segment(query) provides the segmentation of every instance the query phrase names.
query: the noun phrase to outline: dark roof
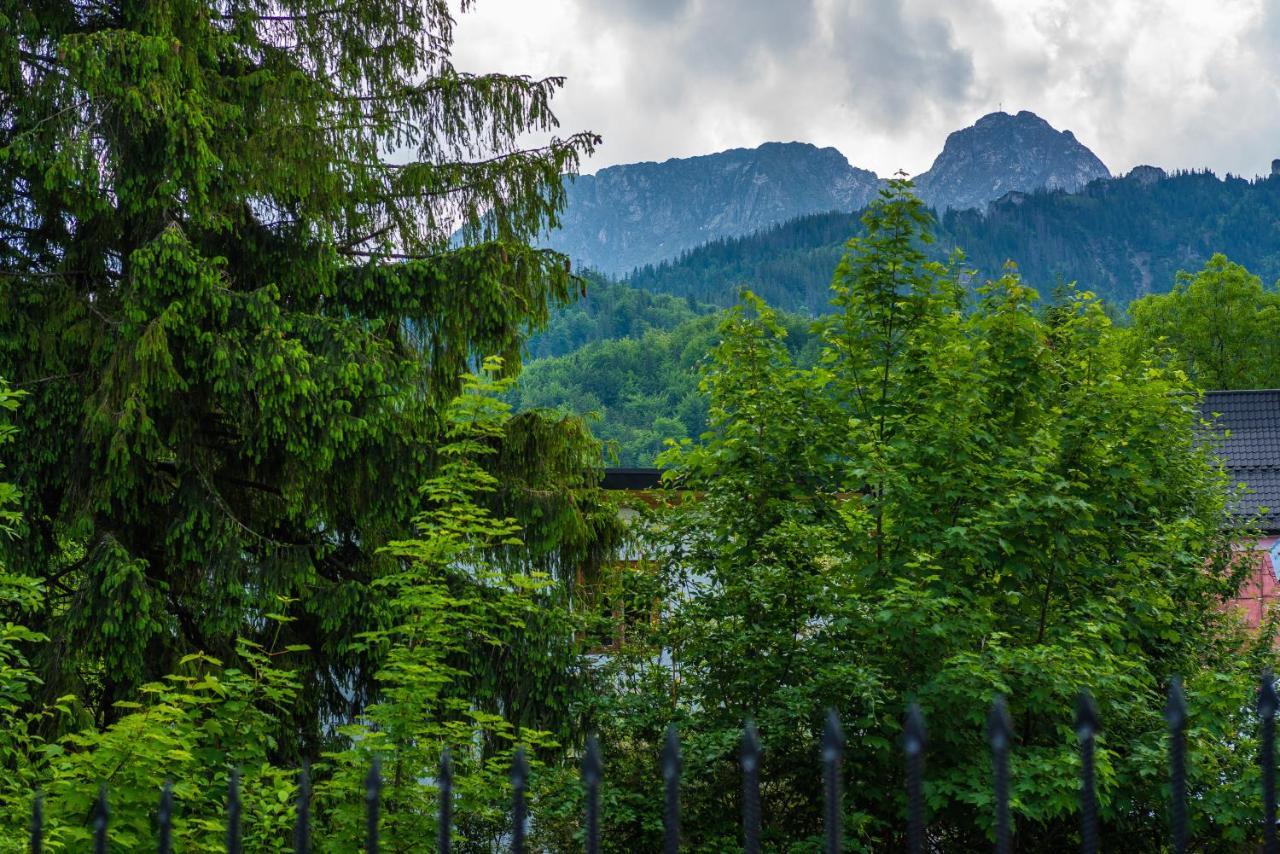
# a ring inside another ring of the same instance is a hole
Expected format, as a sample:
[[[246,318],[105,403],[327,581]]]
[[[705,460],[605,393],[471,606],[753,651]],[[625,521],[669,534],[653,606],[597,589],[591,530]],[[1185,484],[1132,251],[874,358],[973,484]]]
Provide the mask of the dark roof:
[[[1256,520],[1265,533],[1280,533],[1280,390],[1250,390],[1246,391],[1211,391],[1205,393],[1201,409],[1203,416],[1223,434],[1217,450],[1234,484],[1245,483],[1249,491],[1240,497],[1232,509],[1236,513]]]
[[[606,468],[602,484],[603,488],[610,490],[646,490],[661,488],[661,470],[656,468]]]

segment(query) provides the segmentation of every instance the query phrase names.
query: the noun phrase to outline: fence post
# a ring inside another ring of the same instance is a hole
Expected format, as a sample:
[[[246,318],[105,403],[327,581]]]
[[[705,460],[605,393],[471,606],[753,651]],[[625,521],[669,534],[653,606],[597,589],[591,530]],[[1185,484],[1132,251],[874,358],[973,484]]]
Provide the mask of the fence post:
[[[1170,795],[1170,812],[1171,834],[1174,854],[1186,854],[1188,843],[1188,833],[1186,805],[1185,750],[1185,731],[1187,723],[1187,711],[1181,679],[1176,676],[1170,682],[1165,715],[1169,730]]]
[[[158,831],[158,848],[159,854],[172,854],[172,814],[173,810],[172,791],[171,781],[166,781],[162,788],[159,810],[157,815]]]
[[[34,797],[32,807],[30,842],[30,854],[42,854],[43,850],[43,796],[42,792],[37,792]]]
[[[229,777],[227,811],[227,840],[226,847],[228,854],[241,854],[241,809],[239,785],[239,768],[233,768]]]
[[[380,768],[380,757],[375,755],[372,759],[370,769],[365,782],[366,820],[366,854],[378,854],[380,842],[379,837],[380,800],[383,783]]]
[[[300,771],[299,790],[297,799],[294,846],[296,854],[310,854],[310,813],[311,787],[308,764],[304,761]]]
[[[1278,854],[1276,831],[1275,750],[1275,718],[1280,702],[1275,690],[1274,675],[1268,670],[1263,674],[1259,692],[1258,711],[1261,721],[1261,740],[1259,761],[1261,765],[1262,784],[1264,805],[1264,854]]]
[[[678,854],[680,829],[679,788],[682,765],[677,731],[673,723],[668,727],[665,741],[661,756],[661,773],[664,783],[664,809],[663,814],[664,836],[664,854]]]
[[[582,767],[582,775],[586,794],[585,815],[585,846],[586,854],[599,854],[600,846],[600,828],[599,824],[600,802],[600,788],[603,770],[598,741],[595,736],[589,736],[586,743],[586,750]]]
[[[107,854],[109,812],[107,790],[107,784],[100,784],[99,793],[93,813],[92,823],[94,834],[94,848],[95,854]]]
[[[908,708],[904,724],[903,748],[905,756],[908,796],[908,851],[912,854],[922,854],[924,847],[924,824],[923,783],[924,756],[927,740],[926,728],[922,711],[918,704],[912,703]]]
[[[1004,698],[998,695],[993,701],[988,715],[987,732],[992,755],[995,804],[995,830],[997,854],[1009,854],[1011,850],[1009,774],[1009,754],[1012,736],[1010,717]]]
[[[525,795],[528,778],[528,768],[524,748],[520,746],[515,753],[510,776],[512,787],[513,803],[512,854],[524,854],[525,849],[526,813]]]
[[[440,854],[449,854],[451,849],[452,795],[453,770],[450,749],[446,746],[442,753],[439,766],[439,787],[438,840],[437,849]]]
[[[834,709],[828,711],[824,728],[821,753],[824,771],[825,833],[825,854],[840,854],[842,847],[842,807],[841,774],[842,758],[845,742],[839,719]]]
[[[745,854],[759,854],[760,848],[761,825],[759,779],[761,752],[757,730],[753,722],[748,719],[742,739],[740,759],[743,777],[743,810],[742,817]]]
[[[1098,854],[1098,819],[1094,772],[1095,737],[1100,728],[1098,714],[1093,699],[1087,690],[1082,690],[1078,696],[1074,728],[1081,748],[1081,785],[1080,789],[1081,811],[1081,847],[1083,854]]]

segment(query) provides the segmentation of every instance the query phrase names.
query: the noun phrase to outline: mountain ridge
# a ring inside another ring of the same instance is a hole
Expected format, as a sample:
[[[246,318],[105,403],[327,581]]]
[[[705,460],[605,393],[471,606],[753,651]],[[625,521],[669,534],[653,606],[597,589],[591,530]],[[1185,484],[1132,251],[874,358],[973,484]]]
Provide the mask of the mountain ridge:
[[[886,182],[873,172],[853,165],[838,149],[801,142],[766,142],[754,148],[739,148],[691,157],[613,165],[590,174],[564,178],[567,200],[558,228],[547,235],[544,244],[567,254],[575,264],[615,276],[673,257],[710,241],[743,236],[804,215],[834,211],[851,212],[866,207]],[[1110,175],[1103,163],[1069,131],[1058,131],[1036,114],[1021,110],[1018,114],[992,113],[949,135],[930,169],[918,176],[920,195],[938,209],[980,207],[1012,191],[1079,188],[1094,178]]]
[[[595,174],[566,178],[567,203],[557,230],[547,237],[550,246],[569,255],[577,264],[617,275],[718,238],[742,235],[803,214],[866,206],[881,184],[875,173],[851,165],[837,149],[800,142],[769,142],[752,149],[737,148],[711,154],[606,167]]]

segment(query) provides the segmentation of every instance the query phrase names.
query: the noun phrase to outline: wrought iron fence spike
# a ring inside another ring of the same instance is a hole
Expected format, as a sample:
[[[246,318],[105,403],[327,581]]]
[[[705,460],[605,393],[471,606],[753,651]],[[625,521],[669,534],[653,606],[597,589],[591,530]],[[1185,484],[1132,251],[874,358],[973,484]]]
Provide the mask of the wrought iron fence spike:
[[[1101,729],[1099,716],[1095,702],[1090,692],[1085,688],[1078,693],[1073,728],[1078,738],[1082,741],[1096,735]]]
[[[996,696],[993,700],[988,713],[986,730],[989,743],[993,750],[1002,750],[1009,748],[1012,738],[1012,726],[1006,702],[1002,696]]]
[[[95,854],[107,854],[108,846],[108,835],[109,813],[107,785],[103,782],[99,788],[99,792],[94,811],[93,821]]]
[[[166,781],[162,788],[159,809],[157,817],[158,831],[158,848],[159,854],[172,854],[172,833],[173,799],[171,781]]]
[[[1180,677],[1174,676],[1169,687],[1165,715],[1169,730],[1170,790],[1170,828],[1174,854],[1185,854],[1188,844],[1188,834],[1186,802],[1185,749],[1185,731],[1188,719],[1185,697]]]
[[[1258,707],[1258,713],[1263,718],[1274,718],[1280,708],[1280,699],[1277,695],[1275,684],[1275,677],[1271,670],[1267,670],[1262,675],[1259,692]]]
[[[924,823],[923,778],[924,754],[927,742],[927,733],[922,710],[918,704],[913,702],[908,707],[904,721],[903,738],[903,747],[906,763],[908,798],[908,851],[912,854],[921,854],[924,849]]]
[[[36,792],[33,801],[32,808],[30,842],[30,854],[42,854],[43,848],[43,792]]]
[[[663,815],[664,837],[664,854],[677,854],[679,846],[680,823],[679,802],[679,790],[682,762],[678,734],[675,724],[670,724],[667,730],[660,762],[661,773],[664,781],[664,804]]]
[[[365,781],[366,823],[366,854],[377,854],[380,846],[380,812],[383,783],[380,757],[375,754],[371,760],[370,768]]]
[[[761,813],[759,779],[759,772],[761,760],[761,750],[758,733],[753,721],[748,719],[745,725],[741,744],[740,759],[743,777],[743,805],[742,810],[744,850],[747,854],[759,854],[761,843]]]
[[[598,854],[600,847],[600,786],[602,781],[603,769],[598,740],[593,734],[587,738],[582,767],[582,776],[586,793],[585,838],[585,849],[588,854]]]
[[[839,718],[835,710],[831,708],[826,716],[822,740],[822,758],[824,774],[824,801],[825,811],[824,822],[825,850],[826,854],[841,854],[843,839],[842,821],[843,817],[841,779],[841,768],[845,741]]]
[[[1095,753],[1095,738],[1101,727],[1098,713],[1091,694],[1086,690],[1081,690],[1077,699],[1074,729],[1080,743],[1081,755],[1081,776],[1080,791],[1081,813],[1081,849],[1084,854],[1095,854],[1098,850],[1098,814],[1094,765]]]
[[[450,748],[446,746],[442,752],[439,767],[439,803],[437,851],[441,854],[450,854],[452,839],[452,798],[453,768]]]
[[[1009,756],[1012,740],[1012,728],[1007,704],[1002,696],[996,696],[992,702],[987,719],[987,735],[992,753],[995,808],[996,854],[1008,854],[1011,850],[1011,827],[1009,781]]]
[[[519,746],[516,751],[513,760],[510,777],[512,785],[513,803],[512,854],[524,854],[527,815],[525,797],[529,771],[524,746]]]
[[[238,768],[232,768],[228,784],[227,821],[227,840],[226,844],[227,854],[241,854],[242,848],[241,817],[240,786],[239,785],[240,777]]]
[[[1168,692],[1168,696],[1164,711],[1164,717],[1170,729],[1180,729],[1184,727],[1187,719],[1187,709],[1184,691],[1180,677],[1174,676],[1171,680]]]
[[[296,854],[310,854],[310,815],[311,783],[308,763],[304,761],[300,770],[299,779],[299,790],[297,799],[294,846]]]
[[[1274,674],[1269,669],[1262,674],[1258,702],[1258,712],[1261,718],[1261,731],[1259,761],[1261,766],[1262,794],[1264,805],[1263,849],[1265,854],[1280,854],[1280,847],[1277,843],[1275,767],[1275,724],[1277,709],[1280,705],[1276,694]]]

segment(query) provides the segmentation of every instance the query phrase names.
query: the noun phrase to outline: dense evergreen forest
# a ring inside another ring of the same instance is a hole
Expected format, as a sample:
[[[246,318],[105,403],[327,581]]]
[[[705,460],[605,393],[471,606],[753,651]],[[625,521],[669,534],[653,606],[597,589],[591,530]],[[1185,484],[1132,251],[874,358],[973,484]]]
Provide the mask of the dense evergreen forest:
[[[527,354],[534,359],[567,354],[593,343],[624,338],[638,338],[650,330],[668,330],[697,317],[715,312],[716,306],[698,302],[691,298],[654,293],[610,280],[589,270],[583,275],[585,295],[570,304],[556,308],[551,314],[547,326],[531,336],[527,344]]]
[[[1178,271],[1199,269],[1214,252],[1222,252],[1269,281],[1280,278],[1280,176],[1252,181],[1231,177],[1221,179],[1207,172],[1164,173],[1138,170],[1123,178],[1094,181],[1078,193],[1044,191],[1010,194],[984,210],[947,211],[940,219],[929,256],[942,261],[959,248],[980,279],[997,277],[1007,261],[1013,260],[1029,283],[1047,293],[1058,283],[1072,283],[1120,306],[1144,294],[1168,291]],[[802,217],[748,237],[713,242],[670,261],[636,270],[626,281],[636,287],[722,305],[733,304],[741,287],[750,288],[781,309],[817,314],[828,312],[830,271],[841,256],[843,244],[859,230],[856,214],[830,213]]]

